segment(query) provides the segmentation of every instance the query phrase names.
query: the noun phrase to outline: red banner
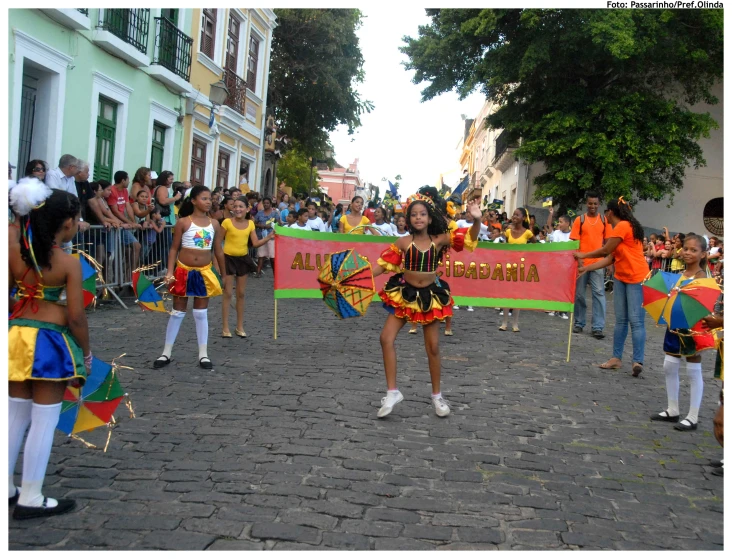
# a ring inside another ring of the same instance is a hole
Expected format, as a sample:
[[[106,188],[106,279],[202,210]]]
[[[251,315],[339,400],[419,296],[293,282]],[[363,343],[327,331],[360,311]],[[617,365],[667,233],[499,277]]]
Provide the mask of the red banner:
[[[563,243],[513,245],[490,243],[480,243],[474,252],[450,250],[437,272],[449,285],[456,302],[476,306],[504,306],[550,310],[573,311],[574,303],[577,265],[572,255],[578,248],[578,243],[574,241]],[[275,242],[276,249],[275,298],[320,298],[317,280],[319,269],[331,253],[352,249],[375,265],[379,256],[395,239],[364,235],[350,235],[313,232],[288,228],[277,228]],[[388,279],[390,274],[386,273],[376,279],[377,291]]]

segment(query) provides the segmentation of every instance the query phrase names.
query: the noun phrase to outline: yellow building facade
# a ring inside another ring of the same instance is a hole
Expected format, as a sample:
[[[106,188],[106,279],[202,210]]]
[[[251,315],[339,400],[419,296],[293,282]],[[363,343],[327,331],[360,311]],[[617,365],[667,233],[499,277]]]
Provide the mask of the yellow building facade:
[[[193,10],[191,33],[194,41],[190,81],[193,91],[188,98],[183,119],[182,178],[213,188],[217,187],[230,188],[238,185],[244,191],[271,191],[273,181],[269,170],[263,177],[264,147],[264,133],[266,122],[266,103],[272,36],[276,23],[276,16],[272,10],[264,8],[206,8]],[[212,84],[224,82],[229,93],[224,105],[214,106],[209,98]]]

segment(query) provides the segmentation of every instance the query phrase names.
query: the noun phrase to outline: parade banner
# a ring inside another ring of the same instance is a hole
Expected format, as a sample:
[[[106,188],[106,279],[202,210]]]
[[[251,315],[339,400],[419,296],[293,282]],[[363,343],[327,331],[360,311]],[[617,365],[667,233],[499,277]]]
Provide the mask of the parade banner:
[[[573,312],[574,305],[577,265],[573,255],[579,248],[579,241],[512,245],[501,243],[479,242],[475,252],[449,250],[437,272],[448,284],[456,304],[476,306]],[[395,241],[394,237],[324,233],[277,226],[275,240],[276,266],[274,284],[274,299],[322,298],[317,279],[319,270],[331,253],[354,248],[358,254],[366,257],[374,267],[381,252]],[[391,275],[388,271],[375,279],[377,291],[381,289]]]

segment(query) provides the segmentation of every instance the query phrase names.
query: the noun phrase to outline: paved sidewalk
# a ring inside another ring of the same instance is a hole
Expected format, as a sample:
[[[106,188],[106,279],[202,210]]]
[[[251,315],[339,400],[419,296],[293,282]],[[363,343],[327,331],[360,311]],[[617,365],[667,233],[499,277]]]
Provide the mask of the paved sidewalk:
[[[654,549],[717,550],[723,546],[723,479],[712,476],[707,461],[723,456],[711,430],[721,383],[712,379],[713,352],[704,355],[703,372],[706,384],[698,431],[685,434],[647,418],[666,406],[661,329],[649,324],[644,378],[632,378],[627,355],[624,370],[603,371],[591,365],[609,359],[614,320],[610,301],[607,338],[598,342],[586,333],[573,335],[571,364],[565,363],[568,321],[539,312],[521,312],[519,333],[497,331],[500,318],[494,309],[456,310],[454,338],[442,337],[443,393],[452,405],[452,415],[442,420],[432,412],[428,369],[422,339],[403,330],[398,339],[399,387],[406,398],[382,421],[375,416],[385,389],[378,336],[386,314],[375,304],[364,319],[339,321],[317,300],[280,301],[279,340],[273,341],[272,275],[267,276],[247,282],[246,340],[219,338],[221,298],[211,303],[209,349],[215,370],[199,370],[192,312],[187,313],[170,366],[157,372],[150,367],[162,348],[167,320],[165,315],[105,306],[89,314],[93,353],[106,361],[126,352],[121,382],[131,395],[138,418],[126,419],[123,408],[107,454],[58,435],[46,480],[48,496],[77,498],[78,511],[56,518],[9,523],[10,549],[411,549]],[[681,412],[688,410],[689,388],[682,365]],[[91,433],[87,440],[104,445],[105,431]]]

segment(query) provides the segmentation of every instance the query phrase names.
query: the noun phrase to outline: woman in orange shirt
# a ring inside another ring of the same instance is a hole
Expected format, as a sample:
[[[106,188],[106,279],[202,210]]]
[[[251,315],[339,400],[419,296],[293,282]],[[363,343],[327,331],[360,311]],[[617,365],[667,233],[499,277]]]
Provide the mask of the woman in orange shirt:
[[[598,261],[585,267],[580,266],[578,270],[579,274],[609,266],[614,262],[615,268],[613,292],[616,323],[614,329],[612,358],[599,366],[604,369],[619,369],[622,365],[621,360],[628,329],[630,323],[633,352],[633,377],[639,377],[643,370],[643,365],[646,334],[644,320],[642,283],[648,274],[648,268],[643,251],[644,228],[633,216],[630,205],[621,198],[609,201],[605,213],[606,219],[613,227],[613,231],[608,237],[604,246],[589,253],[575,253],[575,258],[579,260],[586,258],[603,258]]]

